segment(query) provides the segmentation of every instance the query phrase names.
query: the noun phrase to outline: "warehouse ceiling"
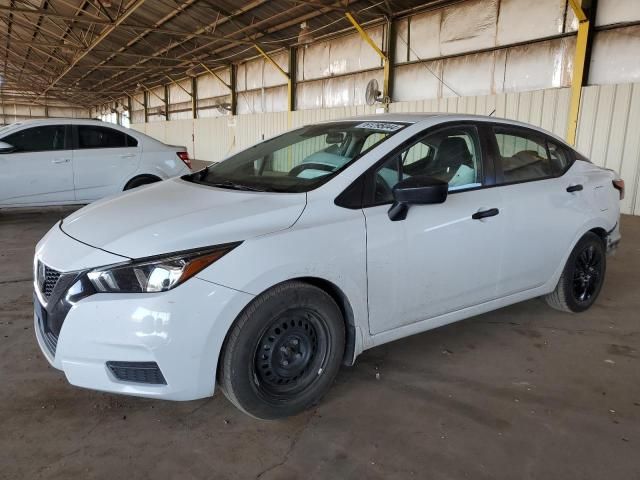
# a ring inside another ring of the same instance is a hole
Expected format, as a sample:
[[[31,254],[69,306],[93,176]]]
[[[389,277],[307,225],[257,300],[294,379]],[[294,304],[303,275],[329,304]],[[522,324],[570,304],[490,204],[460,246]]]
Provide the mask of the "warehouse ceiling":
[[[96,105],[139,90],[200,73],[256,56],[256,45],[269,52],[299,44],[301,26],[305,21],[314,39],[331,36],[351,27],[344,14],[348,9],[363,25],[403,14],[425,5],[433,6],[453,2],[444,0],[310,0],[254,0],[248,2],[213,0],[0,0],[0,53],[2,57],[0,93],[3,101],[27,101],[31,103],[63,102],[83,106]]]

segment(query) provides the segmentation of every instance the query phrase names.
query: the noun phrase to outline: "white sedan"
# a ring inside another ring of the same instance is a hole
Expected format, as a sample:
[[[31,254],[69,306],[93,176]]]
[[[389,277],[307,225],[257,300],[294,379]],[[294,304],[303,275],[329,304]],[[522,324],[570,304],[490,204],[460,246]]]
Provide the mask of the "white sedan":
[[[606,256],[619,243],[619,201],[625,187],[615,173],[592,164],[557,137],[535,127],[489,117],[426,114],[376,116],[306,126],[258,144],[200,172],[145,187],[89,205],[55,225],[38,244],[35,255],[35,320],[38,343],[47,358],[73,385],[115,393],[176,400],[190,400],[212,395],[217,382],[232,403],[254,417],[272,419],[295,414],[318,402],[333,381],[341,364],[351,365],[364,349],[542,295],[551,306],[571,313],[586,310],[595,302],[604,281]]]
[[[106,196],[146,184],[189,173],[191,165],[186,148],[166,145],[139,132],[96,120],[62,119],[47,119],[19,122],[0,128],[0,207],[29,207],[53,205],[84,204]]]

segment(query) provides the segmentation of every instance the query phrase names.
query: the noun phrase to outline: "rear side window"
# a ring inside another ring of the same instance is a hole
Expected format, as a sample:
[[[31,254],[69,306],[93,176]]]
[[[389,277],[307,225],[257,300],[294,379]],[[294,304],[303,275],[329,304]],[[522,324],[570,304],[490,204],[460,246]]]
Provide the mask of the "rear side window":
[[[48,125],[29,128],[16,132],[2,139],[2,141],[11,145],[15,148],[14,152],[18,153],[37,152],[61,150],[65,149],[65,125]]]
[[[499,154],[497,160],[500,164],[503,175],[502,183],[511,183],[538,180],[562,175],[570,164],[570,156],[566,149],[557,144],[547,141],[546,137],[536,132],[519,129],[512,129],[508,127],[494,127],[493,130]]]
[[[547,144],[549,152],[552,168],[555,174],[560,174],[564,172],[568,169],[572,162],[572,156],[570,151],[564,147],[551,141],[547,141]]]
[[[110,148],[120,148],[137,146],[137,140],[123,132],[106,127],[90,125],[80,125],[78,128],[78,148],[83,149]]]

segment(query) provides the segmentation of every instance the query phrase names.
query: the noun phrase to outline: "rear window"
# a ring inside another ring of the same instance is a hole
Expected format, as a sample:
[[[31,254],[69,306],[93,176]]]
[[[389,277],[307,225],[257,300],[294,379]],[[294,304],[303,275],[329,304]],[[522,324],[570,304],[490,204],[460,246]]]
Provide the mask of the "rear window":
[[[117,148],[134,147],[138,144],[137,140],[121,131],[101,126],[87,125],[80,125],[78,128],[78,148],[83,149],[110,148]]]

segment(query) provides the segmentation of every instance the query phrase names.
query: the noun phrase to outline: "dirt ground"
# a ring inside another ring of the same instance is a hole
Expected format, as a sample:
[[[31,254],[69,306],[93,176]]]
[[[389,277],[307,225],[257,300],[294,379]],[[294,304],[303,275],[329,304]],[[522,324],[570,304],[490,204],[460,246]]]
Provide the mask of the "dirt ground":
[[[595,307],[581,315],[567,315],[552,310],[537,299],[366,351],[352,368],[343,368],[330,393],[316,409],[286,421],[260,422],[241,414],[221,395],[198,401],[179,403],[116,396],[79,389],[68,385],[62,373],[49,366],[37,347],[32,326],[31,267],[34,245],[54,222],[70,210],[55,209],[44,212],[0,212],[0,479],[144,479],[246,479],[343,479],[413,478],[430,479],[640,479],[640,217],[623,218],[623,242],[617,256],[610,258],[605,287]]]

